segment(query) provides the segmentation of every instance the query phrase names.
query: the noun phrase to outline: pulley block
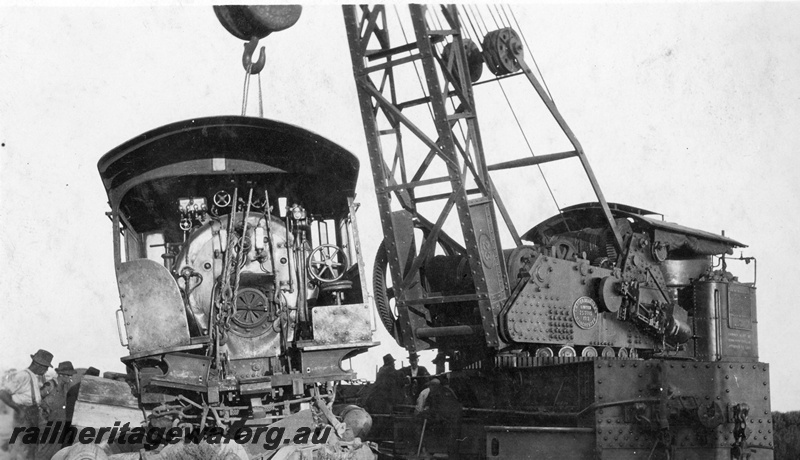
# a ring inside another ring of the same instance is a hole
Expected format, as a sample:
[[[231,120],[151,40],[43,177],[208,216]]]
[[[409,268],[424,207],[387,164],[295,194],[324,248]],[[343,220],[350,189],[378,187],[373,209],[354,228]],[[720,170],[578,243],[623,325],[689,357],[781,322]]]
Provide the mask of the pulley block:
[[[483,48],[483,57],[490,71],[495,75],[500,76],[515,72],[520,70],[520,66],[515,56],[522,51],[522,44],[518,35],[512,28],[504,28],[490,32],[485,36],[482,44]]]
[[[262,39],[271,33],[284,30],[292,26],[298,21],[302,11],[302,6],[298,5],[215,5],[213,9],[218,19],[229,33],[240,39],[248,41],[254,38]]]
[[[482,75],[484,58],[476,44],[468,39],[463,39],[462,42],[467,59],[467,69],[471,82],[474,83],[478,81]],[[449,43],[444,47],[442,55],[443,60],[448,72],[453,76],[456,81],[459,81],[458,71],[456,58],[453,53],[455,49],[454,43]]]

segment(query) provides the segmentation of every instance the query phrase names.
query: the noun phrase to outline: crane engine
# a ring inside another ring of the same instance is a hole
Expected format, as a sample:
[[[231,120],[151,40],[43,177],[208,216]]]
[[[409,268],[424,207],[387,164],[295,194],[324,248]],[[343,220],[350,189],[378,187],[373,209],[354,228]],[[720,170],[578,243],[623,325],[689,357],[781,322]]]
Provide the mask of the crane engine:
[[[744,245],[732,239],[666,222],[653,217],[654,212],[612,203],[610,208],[623,235],[624,252],[619,254],[612,243],[613,235],[603,221],[602,211],[598,205],[589,203],[564,208],[560,214],[534,227],[522,235],[522,239],[531,243],[502,251],[511,289],[509,297],[496,315],[502,339],[522,351],[523,355],[542,358],[563,357],[626,357],[651,356],[663,353],[703,358],[722,354],[748,359],[757,357],[755,322],[755,288],[714,269],[712,257],[723,256]],[[431,256],[422,266],[427,294],[468,295],[476,291],[465,254]],[[454,339],[444,335],[439,338],[441,347],[453,350],[453,358],[468,361],[475,357],[463,353],[463,337],[475,332],[464,325],[477,322],[475,305],[457,301],[450,309],[431,305],[431,327],[449,327]],[[719,338],[692,331],[709,327],[705,324],[721,309],[737,315],[736,325],[726,329],[725,351],[719,349]],[[399,329],[387,306],[385,279],[378,277],[375,290],[383,300],[379,305],[390,329]],[[703,285],[726,282],[725,297],[715,300],[703,294]]]
[[[740,282],[727,268],[733,260],[752,262],[752,257],[730,257],[742,244],[731,238],[665,221],[659,213],[606,201],[583,148],[543,82],[514,12],[502,5],[409,5],[405,12],[379,5],[342,6],[384,238],[376,258],[373,282],[380,319],[399,344],[411,352],[434,351],[438,370],[464,409],[429,429],[452,434],[424,441],[425,422],[399,409],[387,418],[386,449],[399,458],[427,454],[492,460],[530,458],[623,458],[716,459],[773,458],[768,366],[758,360],[755,282]],[[541,168],[556,161],[578,165],[594,195],[591,202],[562,207]],[[567,150],[539,151],[527,140],[547,135],[527,129],[532,112],[544,121],[535,128],[559,127]],[[548,191],[559,212],[523,232],[517,226],[539,208]],[[543,180],[529,180],[524,168],[538,168]],[[525,142],[510,142],[515,124]],[[489,124],[477,114],[489,106]],[[511,116],[502,118],[504,99]]]

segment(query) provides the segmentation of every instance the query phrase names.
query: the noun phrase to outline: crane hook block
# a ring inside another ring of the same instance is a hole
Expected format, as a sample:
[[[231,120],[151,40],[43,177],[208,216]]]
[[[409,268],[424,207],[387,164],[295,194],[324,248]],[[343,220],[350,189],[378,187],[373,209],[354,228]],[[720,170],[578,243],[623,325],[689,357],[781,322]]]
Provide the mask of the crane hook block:
[[[254,38],[262,39],[271,33],[284,30],[294,25],[299,19],[302,9],[301,5],[214,5],[213,9],[218,19],[229,33],[240,39],[248,41]]]
[[[253,62],[253,57],[258,44],[259,39],[255,37],[244,44],[244,50],[242,59],[242,63],[245,70],[251,74],[259,74],[264,67],[266,61],[265,50],[263,46],[261,47],[259,56],[257,61]]]

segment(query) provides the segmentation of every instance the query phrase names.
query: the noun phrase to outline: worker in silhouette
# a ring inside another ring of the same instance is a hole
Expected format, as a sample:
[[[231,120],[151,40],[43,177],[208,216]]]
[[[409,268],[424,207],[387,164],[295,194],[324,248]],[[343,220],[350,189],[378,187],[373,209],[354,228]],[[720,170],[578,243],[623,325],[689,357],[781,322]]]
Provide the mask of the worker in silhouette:
[[[459,459],[459,447],[461,431],[462,405],[448,384],[444,384],[437,378],[433,378],[427,388],[421,392],[417,402],[417,412],[423,417],[427,418],[430,436],[441,439],[446,439],[448,459]]]
[[[390,414],[394,406],[403,402],[405,398],[402,389],[402,375],[395,368],[395,360],[391,354],[388,354],[383,357],[383,365],[378,371],[372,392],[368,398],[365,407],[370,414]]]
[[[437,355],[432,361],[435,366],[435,374],[438,375],[443,374],[445,371],[446,355],[440,351]]]

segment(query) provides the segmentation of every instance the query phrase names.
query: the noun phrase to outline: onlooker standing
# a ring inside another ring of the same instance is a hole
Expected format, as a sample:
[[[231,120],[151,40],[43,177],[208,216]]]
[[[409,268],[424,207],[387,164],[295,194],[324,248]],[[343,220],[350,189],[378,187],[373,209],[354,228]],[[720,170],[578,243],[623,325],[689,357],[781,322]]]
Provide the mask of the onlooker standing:
[[[378,371],[372,392],[365,403],[365,409],[371,414],[390,414],[394,406],[403,402],[405,398],[402,389],[402,377],[399,371],[395,369],[395,360],[391,354],[387,354],[383,358],[384,365]]]
[[[46,382],[42,390],[42,401],[39,405],[42,409],[42,417],[38,423],[42,431],[50,421],[52,430],[64,430],[67,419],[67,396],[70,389],[77,384],[76,372],[70,360],[59,363],[55,370],[57,374],[56,378]],[[36,451],[36,460],[49,460],[61,448],[61,444],[47,442],[38,445]]]
[[[0,399],[15,411],[14,423],[16,427],[38,427],[39,421],[39,404],[41,400],[40,388],[42,384],[42,377],[51,365],[53,355],[48,351],[41,349],[31,356],[32,362],[28,368],[17,372],[0,387]],[[28,445],[21,443],[18,438],[15,443],[10,445],[10,459],[15,460],[25,460],[34,459],[37,445]]]
[[[405,378],[406,382],[409,386],[409,400],[415,401],[430,375],[427,369],[423,366],[418,366],[419,358],[417,353],[413,352],[409,356],[409,360],[410,366],[401,368],[401,372]]]

